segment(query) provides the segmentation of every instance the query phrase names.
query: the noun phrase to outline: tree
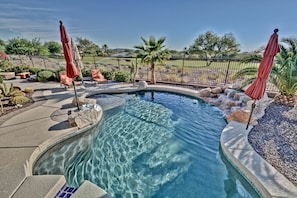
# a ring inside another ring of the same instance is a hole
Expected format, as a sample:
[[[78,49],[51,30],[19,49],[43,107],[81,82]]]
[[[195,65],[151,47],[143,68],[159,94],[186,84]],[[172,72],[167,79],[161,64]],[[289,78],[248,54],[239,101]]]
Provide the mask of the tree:
[[[47,50],[42,45],[42,44],[39,39],[35,38],[30,41],[26,39],[17,37],[9,40],[7,45],[6,46],[6,53],[8,54],[27,55],[42,55],[46,54]]]
[[[140,46],[134,46],[134,48],[138,49],[138,57],[142,58],[141,59],[141,62],[145,63],[149,63],[151,66],[151,84],[156,84],[155,71],[155,64],[158,62],[162,63],[165,60],[170,58],[170,54],[168,50],[166,48],[165,50],[165,45],[164,43],[166,39],[165,37],[156,40],[154,36],[150,36],[148,40],[145,40],[142,36],[141,39],[143,41],[144,45]]]
[[[107,44],[104,44],[102,47],[102,55],[107,56],[111,53],[110,52],[109,48]]]
[[[39,38],[34,38],[33,40],[32,38],[31,44],[33,48],[32,54],[27,54],[30,55],[47,55],[48,53],[48,48],[44,47],[44,46],[41,42]]]
[[[198,37],[190,47],[189,46],[189,51],[191,54],[196,53],[202,58],[206,59],[206,65],[208,66],[212,63],[212,59],[215,58],[222,58],[234,56],[240,51],[239,48],[239,44],[237,43],[235,38],[232,33],[226,34],[223,36],[221,38],[214,33],[210,31],[207,32],[198,36]]]
[[[282,51],[276,55],[275,58],[274,64],[271,71],[268,81],[276,87],[280,93],[275,99],[276,103],[277,102],[283,103],[283,101],[289,101],[290,105],[296,103],[294,96],[297,92],[297,40],[292,38],[286,38],[281,41],[288,46],[287,49],[284,45],[280,45]],[[247,77],[245,81],[242,83],[241,88],[242,88],[252,83],[257,77],[258,69],[254,67],[249,67],[239,71],[235,74],[234,79],[242,77]],[[259,56],[253,54],[249,57],[246,57],[244,60],[245,63],[259,61]]]
[[[81,54],[82,60],[84,56],[89,55],[97,55],[97,56],[101,54],[101,50],[98,45],[95,44],[91,41],[85,38],[86,39],[83,39],[79,37],[77,39],[76,37],[77,47]]]
[[[47,48],[50,54],[57,54],[61,53],[62,49],[62,47],[60,43],[53,41],[48,41],[50,42],[46,42],[44,43],[44,47]]]

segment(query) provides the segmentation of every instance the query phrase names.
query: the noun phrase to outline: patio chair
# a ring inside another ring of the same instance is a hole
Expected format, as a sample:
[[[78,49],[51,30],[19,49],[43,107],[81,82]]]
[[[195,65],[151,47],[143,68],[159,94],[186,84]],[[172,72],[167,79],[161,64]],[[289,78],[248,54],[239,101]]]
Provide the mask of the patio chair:
[[[61,71],[59,74],[60,78],[60,85],[63,86],[68,87],[72,87],[73,85],[72,83],[73,79],[68,77],[67,76],[65,71]],[[75,85],[81,85],[81,83],[79,82],[74,81],[75,83]]]
[[[102,83],[107,82],[107,78],[106,80],[105,78],[102,74],[99,69],[93,69],[91,70],[92,80],[98,83]]]

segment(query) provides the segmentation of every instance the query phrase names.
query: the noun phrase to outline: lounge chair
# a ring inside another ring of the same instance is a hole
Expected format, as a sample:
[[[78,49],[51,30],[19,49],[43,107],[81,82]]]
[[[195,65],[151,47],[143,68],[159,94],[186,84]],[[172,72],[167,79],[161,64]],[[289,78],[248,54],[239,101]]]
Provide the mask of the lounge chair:
[[[63,71],[59,73],[60,79],[60,85],[63,86],[68,87],[72,87],[73,85],[72,83],[73,79],[68,77],[67,76],[65,71]],[[77,85],[81,85],[80,82],[75,82],[74,80],[76,86]]]
[[[107,78],[106,80],[105,78],[102,74],[99,69],[92,69],[91,72],[92,76],[92,80],[97,82],[98,83],[102,83],[107,82]]]

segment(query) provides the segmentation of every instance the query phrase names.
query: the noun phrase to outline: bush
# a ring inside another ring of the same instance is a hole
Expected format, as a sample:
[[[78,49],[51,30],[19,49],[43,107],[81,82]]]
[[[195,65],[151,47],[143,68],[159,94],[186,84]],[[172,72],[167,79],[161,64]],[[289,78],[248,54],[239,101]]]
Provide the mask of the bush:
[[[36,68],[30,67],[29,70],[30,74],[35,75],[40,71],[42,70],[40,68]]]
[[[92,75],[91,74],[91,70],[89,69],[82,69],[82,76],[85,77],[91,77]]]
[[[115,80],[115,73],[111,71],[102,71],[102,75],[108,80]]]
[[[3,78],[4,77],[0,76],[0,83],[3,83]]]
[[[42,71],[39,71],[37,75],[37,81],[42,82],[53,81],[57,81],[57,78],[56,73],[50,70],[46,70]]]
[[[131,75],[127,72],[116,72],[115,75],[114,81],[115,80],[118,82],[129,82],[131,81],[130,76]]]
[[[14,67],[14,71],[16,74],[25,72],[29,72],[29,66],[23,65],[19,65]]]
[[[11,62],[7,60],[1,61],[0,59],[0,70],[6,72],[12,72],[13,70],[13,66]]]
[[[14,105],[21,104],[23,104],[29,102],[29,98],[28,98],[24,96],[16,96],[12,98],[10,102]]]

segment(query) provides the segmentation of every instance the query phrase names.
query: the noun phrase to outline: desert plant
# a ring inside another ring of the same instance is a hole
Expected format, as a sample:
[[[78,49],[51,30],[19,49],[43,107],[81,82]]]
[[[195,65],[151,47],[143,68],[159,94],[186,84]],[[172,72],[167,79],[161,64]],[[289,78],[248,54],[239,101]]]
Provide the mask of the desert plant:
[[[287,39],[289,38],[281,40],[290,46],[289,48],[285,48],[282,44],[281,47],[281,52],[275,56],[275,62],[272,68],[268,81],[276,87],[280,93],[275,100],[277,102],[284,103],[288,103],[283,101],[289,101],[290,105],[295,102],[294,96],[297,92],[297,48],[296,50],[297,42],[295,39]],[[234,78],[236,79],[241,77],[248,76],[248,78],[242,83],[241,88],[246,86],[251,83],[256,79],[258,70],[257,68],[246,68],[239,71],[235,74]],[[259,60],[258,57],[254,56],[254,60],[253,58],[247,59],[248,61]]]
[[[16,97],[12,97],[10,101],[11,103],[11,104],[15,105],[19,104],[23,104],[29,102],[29,98],[28,98],[24,96],[14,96]]]
[[[13,97],[18,96],[25,96],[25,93],[21,91],[17,90],[14,91],[9,95]]]
[[[1,94],[5,97],[9,97],[10,95],[14,90],[14,87],[12,82],[10,88],[8,87],[6,83],[3,82],[0,86]]]
[[[133,61],[130,68],[130,78],[132,79],[133,83],[134,86],[135,84],[136,78],[138,71],[137,61],[135,65],[134,65]]]
[[[33,93],[34,91],[34,89],[30,87],[26,87],[24,90],[25,93]]]

